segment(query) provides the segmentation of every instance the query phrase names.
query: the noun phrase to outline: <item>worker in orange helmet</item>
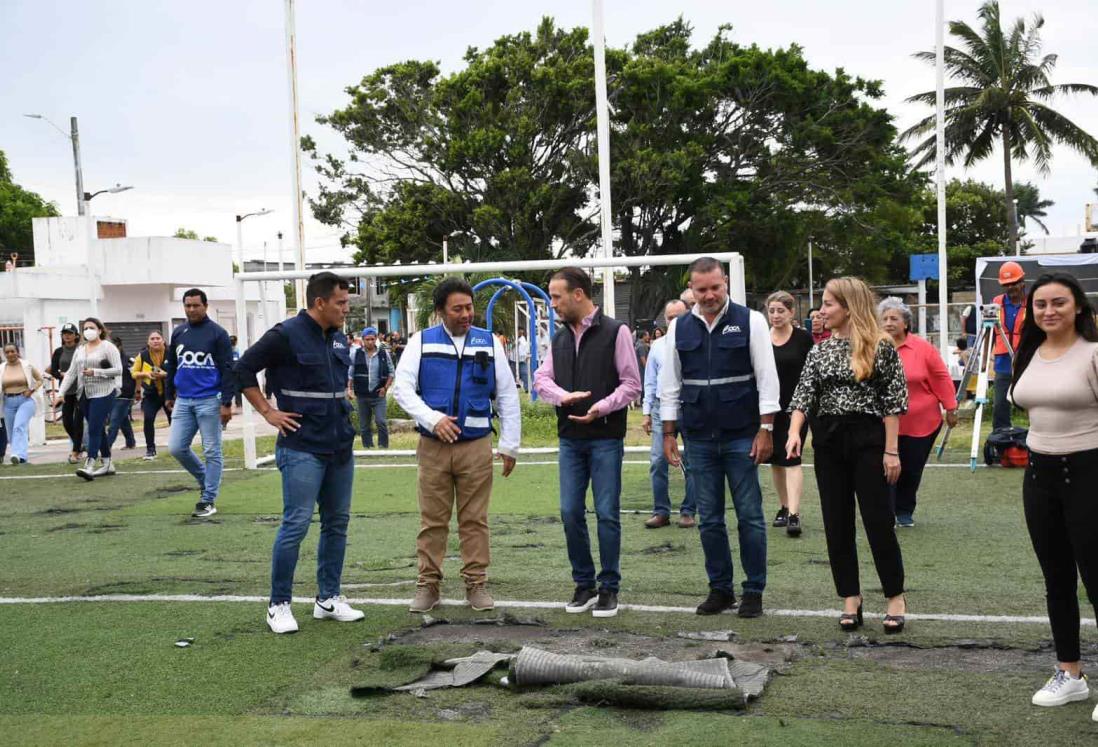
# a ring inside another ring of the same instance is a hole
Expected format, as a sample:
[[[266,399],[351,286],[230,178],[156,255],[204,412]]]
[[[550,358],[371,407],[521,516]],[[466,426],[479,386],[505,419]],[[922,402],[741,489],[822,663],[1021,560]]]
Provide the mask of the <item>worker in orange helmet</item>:
[[[999,333],[994,336],[994,354],[995,392],[992,429],[1011,428],[1011,406],[1007,396],[1012,376],[1012,351],[1017,350],[1026,313],[1025,272],[1021,265],[1014,261],[1005,261],[999,268],[998,277],[999,283],[1004,292],[996,296],[993,301],[999,308],[999,320],[1007,336],[1006,341]],[[1010,347],[1006,347],[1008,339]]]

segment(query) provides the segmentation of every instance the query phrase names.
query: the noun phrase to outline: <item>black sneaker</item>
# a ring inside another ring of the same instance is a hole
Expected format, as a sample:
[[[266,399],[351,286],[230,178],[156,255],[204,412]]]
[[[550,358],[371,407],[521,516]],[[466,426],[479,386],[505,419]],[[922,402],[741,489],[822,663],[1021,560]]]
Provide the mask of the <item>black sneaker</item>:
[[[745,592],[741,603],[738,610],[738,615],[743,618],[754,618],[759,617],[763,614],[762,597],[762,593],[749,592]]]
[[[598,596],[595,589],[591,588],[587,588],[577,587],[571,602],[566,605],[565,611],[569,613],[581,613],[586,611],[596,604]]]
[[[800,518],[799,514],[789,514],[788,521],[786,529],[787,535],[791,537],[799,537],[802,532]]]
[[[209,517],[217,513],[217,509],[212,502],[200,502],[196,504],[192,517],[199,518],[204,518]]]
[[[148,461],[152,461],[156,459],[157,454],[154,448],[153,450],[147,450],[142,460]]]
[[[737,601],[734,593],[721,591],[716,589],[711,589],[706,600],[696,608],[696,614],[701,615],[714,615],[725,611],[734,609],[737,605]]]
[[[789,512],[785,506],[782,506],[778,512],[773,522],[773,527],[786,527],[788,523]]]
[[[597,596],[597,602],[592,610],[593,617],[602,618],[606,618],[616,616],[618,612],[617,592],[606,590],[600,590]]]

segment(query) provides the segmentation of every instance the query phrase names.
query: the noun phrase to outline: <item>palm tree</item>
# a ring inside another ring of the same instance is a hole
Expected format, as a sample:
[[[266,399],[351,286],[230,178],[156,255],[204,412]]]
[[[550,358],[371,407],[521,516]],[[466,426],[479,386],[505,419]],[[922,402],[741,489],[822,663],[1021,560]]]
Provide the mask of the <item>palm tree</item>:
[[[1052,84],[1048,78],[1058,59],[1054,54],[1040,56],[1043,18],[1036,14],[1030,23],[1018,18],[1007,34],[1002,29],[998,1],[990,0],[979,9],[983,32],[978,32],[962,20],[949,22],[949,32],[962,41],[963,49],[944,47],[945,69],[963,85],[945,89],[945,161],[951,164],[962,155],[965,168],[991,155],[996,145],[1002,148],[1006,205],[1010,235],[1009,253],[1014,253],[1018,241],[1012,177],[1012,161],[1033,159],[1040,173],[1048,174],[1053,144],[1067,145],[1098,165],[1098,140],[1046,104],[1057,94],[1065,93],[1098,94],[1098,87],[1087,84]],[[918,168],[936,160],[933,114],[901,134],[902,141],[931,133],[914,149]],[[914,95],[908,101],[935,105],[935,91]],[[914,57],[935,64],[934,52],[918,52]]]
[[[1041,199],[1038,188],[1034,185],[1029,183],[1019,183],[1014,185],[1013,190],[1019,225],[1022,229],[1026,229],[1026,221],[1031,218],[1047,235],[1050,231],[1040,218],[1048,217],[1045,209],[1052,206],[1054,202],[1050,200]]]

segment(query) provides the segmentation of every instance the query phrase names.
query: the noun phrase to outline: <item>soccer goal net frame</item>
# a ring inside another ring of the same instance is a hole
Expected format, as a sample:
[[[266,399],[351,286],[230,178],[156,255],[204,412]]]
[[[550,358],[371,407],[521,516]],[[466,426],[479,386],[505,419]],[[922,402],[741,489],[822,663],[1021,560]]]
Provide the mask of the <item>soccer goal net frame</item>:
[[[392,278],[483,273],[522,273],[536,271],[555,271],[567,266],[580,267],[586,269],[673,266],[685,266],[702,257],[710,257],[726,265],[729,279],[729,294],[735,302],[746,304],[746,295],[743,256],[734,252],[678,254],[631,257],[595,257],[546,260],[364,266],[325,268],[343,278]],[[234,278],[235,294],[235,309],[238,344],[244,350],[254,341],[249,340],[245,289],[247,283],[255,282],[259,284],[260,314],[257,318],[257,337],[267,330],[268,285],[269,281],[303,281],[321,269],[237,273]],[[257,457],[255,412],[247,400],[242,400],[242,414],[245,469],[253,469],[273,461],[271,456]],[[359,452],[354,455],[387,454],[402,456],[404,452],[390,451]],[[604,307],[604,312],[613,317],[617,309]],[[557,451],[539,447],[538,452]]]

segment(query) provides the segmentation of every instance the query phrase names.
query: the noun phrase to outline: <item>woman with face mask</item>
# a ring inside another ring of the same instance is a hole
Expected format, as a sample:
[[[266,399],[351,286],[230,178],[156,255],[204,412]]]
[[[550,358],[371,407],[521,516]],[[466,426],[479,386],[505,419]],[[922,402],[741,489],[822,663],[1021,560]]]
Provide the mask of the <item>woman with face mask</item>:
[[[9,343],[3,346],[3,361],[0,365],[0,380],[2,384],[0,391],[0,407],[11,444],[12,453],[10,459],[12,465],[27,464],[29,439],[29,423],[36,410],[36,399],[35,392],[42,386],[42,376],[36,368],[20,357],[16,345]]]
[[[82,325],[82,335],[85,342],[78,349],[59,389],[60,397],[74,390],[81,403],[83,413],[88,423],[88,449],[86,462],[76,473],[79,477],[90,481],[96,477],[114,474],[115,469],[111,462],[110,446],[106,439],[105,424],[114,406],[114,401],[121,386],[122,363],[119,351],[107,338],[107,330],[99,319],[89,317]],[[97,456],[101,461],[96,464]]]

